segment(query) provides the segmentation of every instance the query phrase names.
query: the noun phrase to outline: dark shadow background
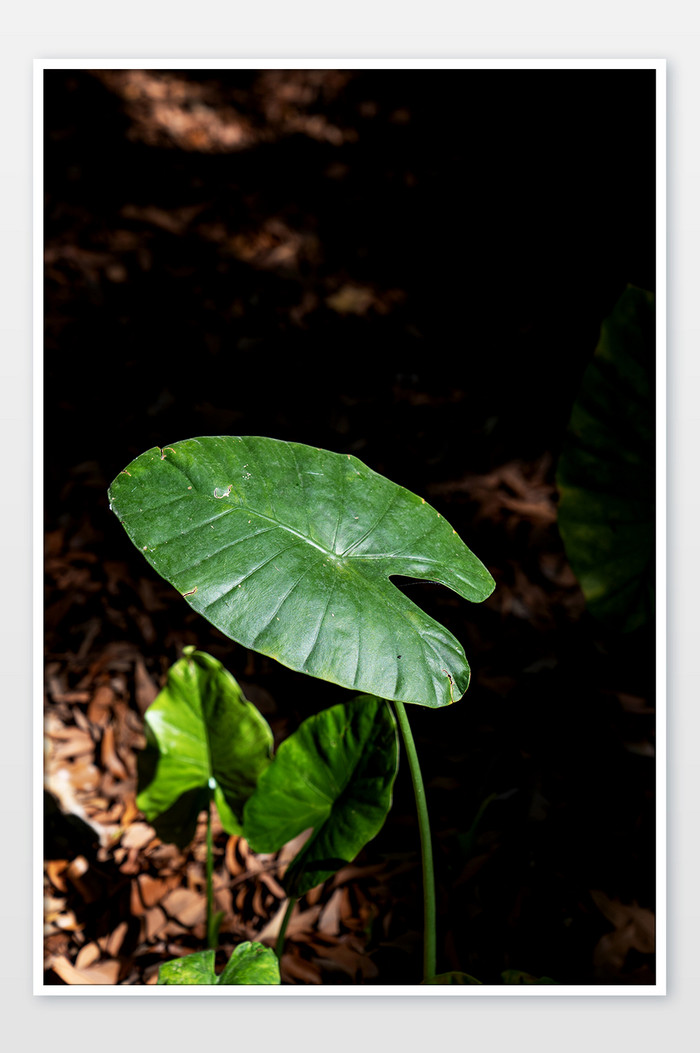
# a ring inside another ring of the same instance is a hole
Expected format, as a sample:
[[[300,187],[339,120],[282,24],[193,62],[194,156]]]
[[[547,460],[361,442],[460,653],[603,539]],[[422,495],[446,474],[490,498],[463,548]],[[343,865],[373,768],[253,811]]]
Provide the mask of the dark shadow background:
[[[343,690],[298,676],[223,639],[174,595],[145,622],[133,582],[152,573],[108,510],[106,487],[131,458],[151,447],[202,434],[261,434],[355,454],[374,469],[428,498],[448,519],[498,580],[493,598],[476,608],[436,586],[405,584],[412,596],[462,640],[473,670],[472,686],[460,704],[443,711],[410,710],[429,793],[439,883],[439,968],[461,968],[492,984],[509,967],[573,984],[653,983],[653,957],[635,927],[654,903],[653,631],[615,639],[590,620],[566,563],[555,520],[554,468],[573,401],[604,317],[628,283],[655,289],[654,71],[60,71],[45,73],[46,300],[45,401],[47,530],[68,549],[123,568],[112,593],[75,595],[47,619],[49,655],[78,654],[89,620],[100,617],[88,649],[137,636],[155,674],[176,659],[181,641],[197,643],[265,691],[287,732],[306,716],[345,697]],[[383,983],[415,982],[421,922],[419,870],[413,865],[399,882],[369,937]],[[387,828],[366,850],[369,859],[418,859],[409,775],[401,771]],[[479,825],[466,837],[482,804],[491,797]]]

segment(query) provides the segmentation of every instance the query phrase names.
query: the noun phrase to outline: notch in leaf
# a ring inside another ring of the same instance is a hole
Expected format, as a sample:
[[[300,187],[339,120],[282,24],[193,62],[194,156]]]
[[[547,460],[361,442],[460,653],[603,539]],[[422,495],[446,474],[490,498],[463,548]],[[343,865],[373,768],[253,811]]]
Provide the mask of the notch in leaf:
[[[233,676],[213,657],[192,647],[185,647],[182,658],[170,668],[165,686],[145,713],[146,749],[139,757],[139,791],[137,805],[162,839],[185,847],[193,838],[199,813],[213,798],[223,827],[230,834],[241,834],[243,808],[271,759],[273,736],[267,723],[255,707],[247,701]]]
[[[398,765],[398,737],[395,719],[387,702],[371,696],[360,696],[308,718],[279,748],[270,767],[262,774],[256,790],[245,805],[243,834],[253,851],[272,854],[308,828],[312,833],[287,869],[282,883],[291,895],[300,896],[331,876],[342,865],[353,860],[364,846],[379,832],[391,806],[393,785]]]

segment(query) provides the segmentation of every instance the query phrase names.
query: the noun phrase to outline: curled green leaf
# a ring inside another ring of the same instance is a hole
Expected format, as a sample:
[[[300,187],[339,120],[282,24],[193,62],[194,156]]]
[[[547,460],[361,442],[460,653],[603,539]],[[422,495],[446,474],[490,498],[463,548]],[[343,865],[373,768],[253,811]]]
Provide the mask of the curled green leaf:
[[[310,830],[309,837],[285,873],[284,886],[291,894],[300,895],[327,879],[342,865],[353,860],[365,844],[380,831],[391,805],[392,791],[398,763],[398,738],[395,720],[387,703],[372,696],[360,696],[308,718],[279,748],[272,764],[261,777],[256,790],[245,806],[243,834],[255,852],[274,852],[306,830]]]
[[[228,671],[212,656],[188,646],[183,657],[169,669],[166,685],[145,713],[147,747],[139,762],[139,791],[136,803],[162,839],[185,846],[194,836],[199,811],[208,804],[211,793],[225,831],[231,834],[240,833],[244,805],[255,788],[259,777],[270,763],[273,739],[271,730],[257,709],[246,700],[238,684]]]

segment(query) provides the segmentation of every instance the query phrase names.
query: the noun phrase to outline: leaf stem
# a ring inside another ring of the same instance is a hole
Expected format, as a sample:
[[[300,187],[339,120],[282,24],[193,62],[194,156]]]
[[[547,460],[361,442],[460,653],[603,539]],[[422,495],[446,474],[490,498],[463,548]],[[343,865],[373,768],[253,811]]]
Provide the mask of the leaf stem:
[[[207,809],[206,852],[206,891],[207,903],[206,918],[207,946],[215,950],[218,941],[216,932],[214,930],[214,909],[213,876],[214,863],[213,854],[212,811],[213,792],[210,788]]]
[[[297,901],[297,897],[292,894],[289,897],[288,903],[281,925],[275,947],[275,952],[278,959],[281,959],[283,951],[286,933],[287,928],[295,905]]]
[[[402,702],[395,701],[394,705],[403,740],[414,790],[420,836],[423,875],[424,921],[423,978],[426,981],[436,975],[436,926],[435,885],[430,827],[424,786],[417,754],[405,707]]]

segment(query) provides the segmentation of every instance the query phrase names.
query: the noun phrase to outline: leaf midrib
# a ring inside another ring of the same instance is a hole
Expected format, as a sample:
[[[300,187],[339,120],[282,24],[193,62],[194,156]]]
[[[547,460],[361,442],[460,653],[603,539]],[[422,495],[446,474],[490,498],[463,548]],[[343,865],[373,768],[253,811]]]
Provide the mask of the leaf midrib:
[[[333,559],[336,563],[340,560],[344,560],[344,564],[362,583],[366,588],[370,583],[368,578],[358,572],[352,565],[353,561],[391,558],[391,554],[370,554],[350,556],[327,550],[304,534],[280,520],[276,520],[269,516],[256,510],[250,506],[239,505],[230,507],[222,511],[220,518],[232,512],[241,511],[255,515],[281,529],[286,530],[300,540],[309,544]],[[408,622],[411,628],[415,631],[415,627],[411,625],[407,613],[391,601],[388,596],[384,598],[388,606]],[[441,656],[433,644],[428,640],[424,640],[422,635],[418,633],[422,645],[426,645],[436,658],[441,660]],[[442,561],[422,557],[421,561],[439,566],[443,565]],[[435,624],[439,624],[432,619],[418,606],[414,605],[415,609],[426,619]],[[313,651],[313,645],[303,662],[304,666]],[[268,622],[264,628],[258,632],[256,639],[272,623]],[[265,562],[275,560],[280,553],[276,553]],[[198,495],[208,500],[207,496],[197,491]],[[319,633],[325,616],[325,612],[319,627]],[[242,582],[247,580],[248,575],[242,579]],[[326,612],[330,601],[330,597],[326,607]],[[223,597],[218,597],[216,603]],[[436,699],[440,701],[436,692]],[[198,565],[192,563],[192,567]]]
[[[388,505],[365,533],[340,553],[336,548],[329,549],[306,534],[280,519],[263,512],[247,503],[225,506],[215,519],[220,519],[229,514],[238,511],[253,515],[291,534],[325,554],[335,558],[351,560],[388,558],[402,553],[384,553],[352,554],[352,550],[372,535],[393,505],[398,495],[393,494]],[[171,458],[170,463],[195,487],[194,495],[208,503],[214,500],[218,502],[222,498],[213,498],[203,492],[182,467],[174,463]],[[339,500],[334,539],[334,546],[337,539],[338,530],[342,519],[342,502]],[[441,565],[442,561],[427,559],[421,561]],[[182,535],[178,534],[167,540],[174,540]],[[158,510],[174,500],[158,506]],[[195,530],[199,528],[198,524],[191,529]],[[308,505],[305,500],[305,506],[308,512]]]
[[[372,731],[358,746],[352,766],[341,788],[336,787],[336,795],[330,798],[323,794],[329,801],[329,807],[327,813],[313,829],[312,834],[304,844],[295,858],[290,862],[290,867],[301,867],[301,873],[312,873],[314,867],[318,867],[321,861],[304,859],[310,854],[312,846],[317,843],[337,812],[341,807],[342,803],[353,797],[353,792],[356,788],[355,779],[356,772],[360,768],[366,772],[366,753],[368,744],[373,740]],[[347,723],[340,733],[341,739],[349,728]],[[300,771],[299,776],[304,783],[312,788]],[[313,787],[320,793],[319,787]],[[383,700],[383,706],[388,704]]]
[[[244,512],[255,516],[270,523],[274,526],[287,531],[327,555],[338,556],[337,552],[331,551],[282,520],[274,518],[246,504],[240,504],[226,506],[215,519],[220,519],[233,512]],[[211,500],[221,500],[210,497],[197,489],[196,495],[208,503]],[[182,535],[178,534],[167,540],[174,540]],[[191,530],[197,530],[201,524],[196,524]],[[188,478],[185,472],[181,469],[183,475]],[[157,506],[158,510],[164,506]],[[168,543],[165,541],[160,544]]]

